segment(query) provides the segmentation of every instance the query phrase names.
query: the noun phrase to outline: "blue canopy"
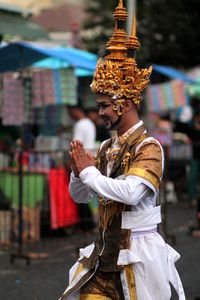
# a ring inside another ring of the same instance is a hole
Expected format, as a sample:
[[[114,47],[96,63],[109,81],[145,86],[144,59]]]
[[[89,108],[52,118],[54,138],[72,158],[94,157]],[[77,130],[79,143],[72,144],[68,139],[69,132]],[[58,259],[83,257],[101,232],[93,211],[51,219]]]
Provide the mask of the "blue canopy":
[[[184,73],[175,69],[174,68],[161,65],[153,64],[153,70],[169,77],[175,79],[179,79],[186,82],[194,84],[198,82],[190,78]],[[34,67],[55,69],[69,67],[70,65],[67,61],[61,60],[57,58],[48,58],[37,62],[33,64]],[[80,68],[76,68],[75,72],[77,76],[90,76],[94,73],[94,69],[89,70],[85,70]],[[82,55],[87,59],[97,60],[97,56],[88,52],[84,51],[82,51]],[[74,49],[72,50],[76,50],[78,49]]]
[[[153,70],[158,72],[169,77],[169,78],[178,79],[179,79],[186,82],[194,84],[198,82],[194,80],[189,77],[183,72],[177,70],[171,67],[169,67],[161,65],[153,64]]]
[[[0,72],[10,71],[14,71],[21,68],[24,68],[31,65],[35,62],[42,60],[48,57],[53,57],[67,62],[71,67],[84,69],[85,70],[94,71],[96,66],[97,59],[95,55],[91,54],[86,51],[81,50],[72,48],[47,48],[36,46],[34,44],[26,42],[14,42],[16,43],[11,43],[5,46],[0,47]]]
[[[33,43],[25,42],[15,42],[7,45],[0,46],[0,72],[10,71],[14,71],[18,69],[27,67],[39,61],[49,58],[53,58],[57,60],[57,64],[59,63],[58,61],[66,67],[68,66],[76,68],[76,72],[79,72],[80,76],[88,75],[92,75],[96,67],[97,60],[97,56],[93,54],[83,50],[72,48],[65,47],[51,48],[46,48],[41,46],[37,46]],[[174,79],[179,79],[192,84],[197,83],[196,81],[190,78],[183,72],[177,70],[173,68],[161,65],[153,64],[153,70]]]
[[[70,65],[67,61],[59,59],[60,58],[51,57],[49,57],[39,61],[32,64],[32,67],[38,68],[53,69],[57,69],[70,67]],[[92,76],[94,72],[94,69],[88,70],[90,69],[85,69],[76,67],[75,70],[75,75],[78,77],[88,76]],[[93,61],[97,61],[97,57],[96,55],[86,51],[81,51],[81,55],[82,55],[84,59],[90,59]],[[62,46],[62,49],[66,49],[68,48],[63,48]],[[75,51],[78,49],[74,49]],[[80,54],[80,50],[78,50],[79,52]]]

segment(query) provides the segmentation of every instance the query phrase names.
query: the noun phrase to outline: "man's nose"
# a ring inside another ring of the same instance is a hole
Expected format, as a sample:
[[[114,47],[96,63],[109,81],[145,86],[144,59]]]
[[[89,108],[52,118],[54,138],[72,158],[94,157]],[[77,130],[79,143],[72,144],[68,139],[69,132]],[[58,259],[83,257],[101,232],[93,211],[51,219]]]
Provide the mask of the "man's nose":
[[[100,117],[104,115],[104,112],[102,108],[99,108],[99,109],[98,113]]]

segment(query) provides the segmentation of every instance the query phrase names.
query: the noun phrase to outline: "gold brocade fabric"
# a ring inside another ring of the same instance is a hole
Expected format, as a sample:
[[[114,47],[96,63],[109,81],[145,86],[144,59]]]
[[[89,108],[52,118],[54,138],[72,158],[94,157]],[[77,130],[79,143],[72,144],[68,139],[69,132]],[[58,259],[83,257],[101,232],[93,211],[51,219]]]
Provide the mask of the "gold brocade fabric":
[[[127,280],[128,286],[130,297],[131,300],[137,300],[136,288],[135,279],[133,268],[133,266],[131,265],[126,265],[124,268],[125,273]]]
[[[80,299],[83,300],[96,300],[94,299],[111,300],[113,299],[118,300],[124,300],[124,295],[121,282],[120,276],[120,272],[103,272],[99,270],[97,270],[97,271],[94,275],[81,289],[81,294]],[[135,297],[134,299],[131,300],[135,300]]]
[[[100,223],[102,228],[107,229],[107,228],[112,221],[113,217],[114,216],[116,215],[117,216],[124,211],[125,207],[127,207],[123,204],[110,200],[109,199],[106,203],[103,199],[101,202],[100,198],[101,199],[99,196],[99,215]]]
[[[157,142],[153,141],[148,142],[144,143],[143,144],[137,152],[135,158],[128,171],[126,175],[135,175],[143,178],[148,181],[156,187],[154,188],[159,188],[161,180],[162,174],[162,155],[160,147]]]
[[[111,298],[106,296],[95,294],[81,294],[80,299],[81,300],[112,300]]]
[[[113,162],[115,160],[120,149],[120,147],[114,147],[116,148],[112,147],[114,148],[109,148],[106,152],[106,157],[108,161],[112,161]]]
[[[123,291],[119,272],[103,272],[98,270],[90,281],[88,282],[82,287],[81,292],[80,300],[119,300],[117,299],[122,300],[124,299],[124,295]],[[137,300],[136,287],[135,282],[135,278],[134,274],[133,267],[132,265],[125,265],[124,270],[127,282],[129,295],[131,300]]]
[[[112,162],[116,159],[117,155],[120,150],[120,147],[125,143],[129,136],[133,133],[134,129],[134,126],[129,129],[122,135],[121,136],[117,136],[117,135],[112,138],[112,142],[110,147],[107,149],[106,153],[106,157],[108,162],[112,161]]]
[[[135,152],[135,147],[140,143],[147,137],[144,133],[145,129],[143,125],[139,126],[136,130],[134,126],[127,130],[123,135],[119,137],[115,136],[108,142],[100,152],[98,156],[98,164],[100,170],[102,174],[107,175],[107,164],[109,164],[111,168],[110,177],[114,174],[118,176],[127,172],[128,172],[130,166],[134,160]],[[106,229],[111,222],[112,222],[113,216],[118,215],[123,212],[126,206],[122,203],[116,202],[112,200],[104,199],[104,197],[99,196],[99,206],[100,224],[102,228]]]

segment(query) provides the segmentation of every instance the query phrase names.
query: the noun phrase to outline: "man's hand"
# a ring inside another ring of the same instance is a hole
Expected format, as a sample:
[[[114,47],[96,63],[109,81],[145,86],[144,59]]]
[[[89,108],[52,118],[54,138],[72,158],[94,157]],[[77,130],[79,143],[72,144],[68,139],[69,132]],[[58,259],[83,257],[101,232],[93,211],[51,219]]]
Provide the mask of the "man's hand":
[[[79,177],[79,174],[76,168],[74,160],[72,155],[72,151],[69,151],[69,152],[71,159],[71,168],[74,173],[75,177]]]
[[[72,168],[74,172],[76,177],[78,177],[80,172],[86,168],[87,167],[91,166],[95,166],[95,160],[91,152],[86,152],[84,148],[82,143],[79,141],[76,140],[71,143],[71,150],[70,154],[72,161]]]

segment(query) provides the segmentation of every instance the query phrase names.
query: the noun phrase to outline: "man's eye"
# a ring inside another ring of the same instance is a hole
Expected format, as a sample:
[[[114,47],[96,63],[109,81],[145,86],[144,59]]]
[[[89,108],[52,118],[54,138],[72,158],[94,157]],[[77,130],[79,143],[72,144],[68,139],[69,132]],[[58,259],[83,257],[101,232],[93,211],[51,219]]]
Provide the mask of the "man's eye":
[[[111,106],[110,105],[109,103],[97,103],[98,110],[99,109],[105,109]]]

